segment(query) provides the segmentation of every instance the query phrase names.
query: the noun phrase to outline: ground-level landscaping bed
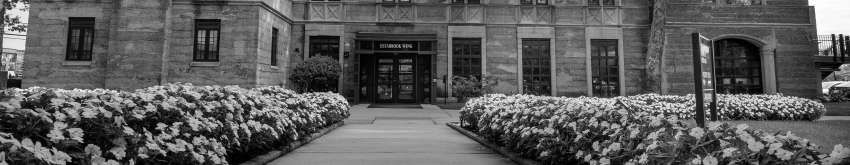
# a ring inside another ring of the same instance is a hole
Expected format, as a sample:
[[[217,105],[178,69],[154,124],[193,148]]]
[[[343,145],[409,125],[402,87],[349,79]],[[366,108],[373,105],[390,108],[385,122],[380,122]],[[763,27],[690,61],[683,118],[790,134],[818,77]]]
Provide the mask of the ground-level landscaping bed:
[[[695,127],[687,121],[693,118],[693,99],[688,96],[670,96],[646,95],[612,98],[593,98],[587,97],[571,98],[557,97],[489,95],[469,101],[461,112],[460,126],[479,137],[525,158],[544,164],[568,164],[572,163],[607,164],[799,164],[835,164],[850,163],[850,149],[837,145],[834,150],[823,152],[819,146],[807,139],[800,137],[801,133],[778,132],[763,126],[734,125],[718,121],[706,127]],[[776,120],[780,122],[799,121],[810,122],[819,118],[825,111],[823,105],[814,101],[800,98],[774,95],[723,95],[718,98],[721,118],[728,120]],[[831,124],[841,123],[823,122],[815,127],[829,128]],[[826,140],[816,141],[833,144]],[[806,129],[802,126],[793,129]]]
[[[266,87],[247,89],[234,86],[195,86],[188,84],[171,84],[151,87],[130,92],[101,89],[84,90],[80,89],[69,90],[45,88],[16,89],[3,91],[0,95],[0,164],[236,164],[250,160],[255,157],[316,137],[316,133],[338,125],[349,116],[349,105],[341,95],[330,93],[298,93],[278,87]]]

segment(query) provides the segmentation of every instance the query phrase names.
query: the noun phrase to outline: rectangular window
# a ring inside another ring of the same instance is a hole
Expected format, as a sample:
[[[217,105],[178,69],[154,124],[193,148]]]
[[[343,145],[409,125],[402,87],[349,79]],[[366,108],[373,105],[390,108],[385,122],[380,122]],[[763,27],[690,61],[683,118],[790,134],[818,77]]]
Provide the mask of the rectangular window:
[[[550,39],[522,39],[522,74],[523,92],[527,94],[540,95],[551,95],[551,68],[550,45]]]
[[[477,78],[481,78],[482,72],[482,68],[481,64],[482,60],[481,47],[481,38],[453,38],[452,41],[452,68],[453,76],[458,76],[467,77],[474,76]]]
[[[340,42],[338,36],[310,36],[310,52],[309,57],[326,56],[330,57],[334,59],[339,59],[339,54]]]
[[[588,6],[615,6],[616,4],[616,0],[588,0]]]
[[[412,1],[408,0],[381,0],[382,3],[409,3]]]
[[[600,97],[614,97],[620,95],[619,72],[619,61],[618,40],[613,39],[593,39],[591,42],[591,53],[592,87],[593,96]]]
[[[201,62],[215,62],[219,61],[219,47],[221,23],[220,19],[195,19],[195,34],[194,53],[193,60]]]
[[[94,36],[95,18],[91,17],[70,17],[69,20],[69,27],[67,44],[66,55],[66,60],[71,61],[92,61],[92,52]]]
[[[279,30],[276,28],[272,28],[272,36],[271,47],[270,60],[270,65],[275,66],[279,65],[278,64],[277,55],[278,57],[278,48]]]
[[[452,3],[455,4],[480,4],[480,0],[452,0]]]

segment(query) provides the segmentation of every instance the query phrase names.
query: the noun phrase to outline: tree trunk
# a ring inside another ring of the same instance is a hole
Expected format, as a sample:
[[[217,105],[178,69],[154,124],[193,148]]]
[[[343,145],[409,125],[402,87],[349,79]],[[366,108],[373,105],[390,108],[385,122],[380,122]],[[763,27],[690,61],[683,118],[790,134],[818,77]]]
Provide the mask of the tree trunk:
[[[663,78],[662,80],[663,68],[664,49],[666,42],[666,35],[665,31],[667,3],[666,0],[653,0],[652,11],[652,21],[650,29],[650,38],[646,58],[646,66],[644,88],[647,92],[658,93],[666,93],[663,89]]]

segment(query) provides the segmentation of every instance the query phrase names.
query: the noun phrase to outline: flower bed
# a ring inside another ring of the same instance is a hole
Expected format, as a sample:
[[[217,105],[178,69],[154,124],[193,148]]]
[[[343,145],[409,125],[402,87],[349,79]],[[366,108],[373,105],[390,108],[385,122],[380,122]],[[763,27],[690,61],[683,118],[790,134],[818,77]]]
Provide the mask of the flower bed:
[[[86,90],[76,89],[72,90],[41,88],[5,91],[1,94],[3,111],[0,115],[0,163],[7,162],[12,164],[225,164],[244,161],[254,156],[298,140],[326,126],[341,121],[349,116],[349,105],[341,95],[327,93],[316,93],[300,94],[278,87],[267,87],[248,89],[231,86],[194,86],[186,84],[172,84],[141,89],[131,92],[125,92],[101,89]]]
[[[538,160],[545,164],[568,164],[573,163],[608,164],[727,164],[731,163],[742,164],[757,162],[761,164],[802,164],[817,163],[829,164],[847,160],[850,149],[837,146],[834,152],[830,155],[818,153],[817,146],[790,133],[768,133],[757,130],[747,129],[746,125],[732,126],[721,124],[713,124],[706,129],[689,127],[675,116],[655,115],[647,111],[625,109],[631,100],[621,98],[609,99],[584,97],[572,98],[545,97],[524,95],[507,96],[503,95],[489,95],[484,97],[471,100],[461,111],[462,126],[525,157]]]
[[[807,120],[811,121],[819,119],[827,111],[823,104],[813,100],[800,98],[791,96],[773,95],[733,95],[719,94],[717,104],[719,117],[724,120]],[[695,100],[693,95],[685,96],[666,96],[654,94],[643,94],[645,95],[630,96],[614,98],[622,101],[630,108],[636,108],[654,115],[662,115],[675,116],[689,119],[694,117],[694,110]]]

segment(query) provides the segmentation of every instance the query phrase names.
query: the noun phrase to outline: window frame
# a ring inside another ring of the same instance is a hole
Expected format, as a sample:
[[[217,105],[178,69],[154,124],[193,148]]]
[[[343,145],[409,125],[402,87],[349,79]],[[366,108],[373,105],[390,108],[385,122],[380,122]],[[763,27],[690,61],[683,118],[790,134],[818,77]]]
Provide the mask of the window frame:
[[[541,5],[543,6],[550,5],[550,4],[549,0],[519,0],[521,6],[522,5]]]
[[[621,70],[620,65],[622,56],[619,44],[619,39],[590,39],[590,76],[590,91],[592,96],[597,97],[614,97],[622,95],[622,87],[623,79],[620,75]],[[609,82],[604,86],[608,88],[614,87],[612,89],[606,90],[600,89],[596,87],[604,84],[600,84],[602,80],[596,81],[599,79],[605,79],[605,82]],[[600,51],[600,48],[604,48],[606,51]],[[614,52],[613,56],[609,53]],[[612,63],[608,60],[613,60],[613,63]],[[609,49],[613,47],[613,51]],[[601,64],[603,60],[605,64]],[[610,85],[613,81],[614,85]]]
[[[452,0],[451,3],[452,4],[472,4],[476,5],[481,4],[481,1],[479,0]]]
[[[277,59],[279,48],[279,29],[274,27],[272,27],[272,37],[270,55],[270,65],[273,66],[278,66],[278,57]]]
[[[554,87],[552,83],[554,80],[552,74],[552,46],[551,48],[552,41],[548,38],[521,38],[522,54],[520,67],[522,75],[521,80],[523,93],[547,96],[552,95],[552,91]],[[541,90],[536,88],[543,87]],[[545,81],[541,79],[549,79]],[[546,48],[544,49],[537,49],[539,48]],[[534,81],[536,80],[540,80],[542,81]],[[539,91],[533,91],[536,89]]]
[[[328,56],[336,60],[339,60],[339,55],[340,51],[339,48],[341,47],[340,36],[327,36],[321,35],[319,36],[309,36],[309,41],[308,45],[309,49],[308,55],[305,57],[309,58],[313,58],[316,53],[326,52],[327,52],[332,49],[322,49],[324,51],[318,52],[317,51],[316,47],[317,48],[319,48],[319,46],[323,46],[336,45],[336,49],[332,50],[333,56]],[[328,41],[326,42],[321,42],[323,41]]]
[[[452,38],[452,76],[461,76],[465,77],[474,76],[479,79],[482,78],[483,74],[482,68],[484,67],[482,63],[483,59],[482,43],[483,44],[482,38]],[[457,51],[462,51],[458,54]]]
[[[611,7],[620,6],[620,0],[586,0],[587,6],[596,7]],[[593,1],[597,1],[598,2],[593,2]],[[609,2],[611,3],[606,3]]]
[[[765,81],[765,71],[763,63],[764,60],[761,56],[760,47],[748,41],[741,39],[722,39],[714,42],[715,58],[714,56],[715,68],[715,89],[718,93],[731,94],[763,94],[767,92]],[[733,47],[738,48],[744,48],[748,56],[724,56],[733,54],[727,53],[728,49]],[[749,84],[739,84],[735,83],[740,79],[750,80]],[[724,79],[730,79],[729,83],[725,83]],[[732,89],[731,93],[722,89]],[[745,66],[738,66],[742,64]]]
[[[220,57],[221,23],[221,19],[195,19],[195,26],[193,38],[193,62],[220,62]],[[203,45],[205,49],[200,52],[198,41],[199,36],[198,36],[201,31],[205,33]],[[215,51],[211,51],[211,39],[210,35],[213,30],[215,31]]]
[[[95,35],[95,25],[96,17],[68,17],[68,28],[66,46],[66,50],[65,61],[92,61],[93,55],[93,50]],[[80,30],[78,38],[74,38],[73,30]]]

